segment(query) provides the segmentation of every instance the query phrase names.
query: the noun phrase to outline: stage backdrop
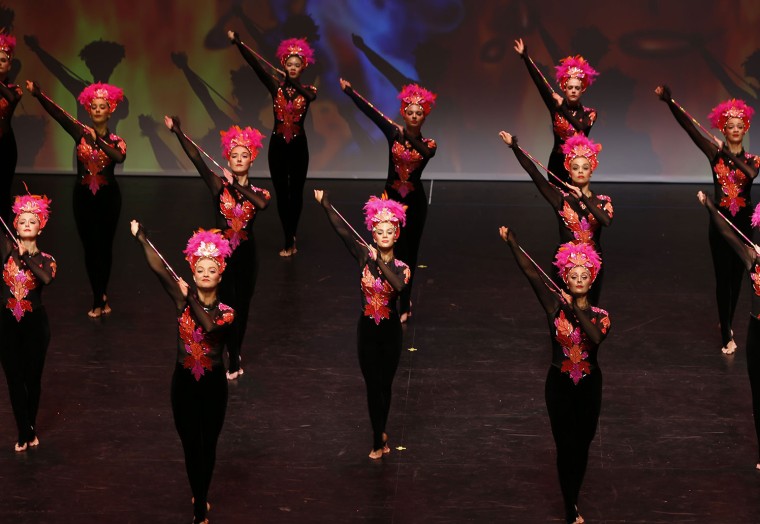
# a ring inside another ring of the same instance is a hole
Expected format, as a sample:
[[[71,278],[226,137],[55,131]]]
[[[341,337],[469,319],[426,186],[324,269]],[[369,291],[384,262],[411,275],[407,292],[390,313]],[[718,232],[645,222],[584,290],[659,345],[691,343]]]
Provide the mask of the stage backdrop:
[[[276,45],[285,37],[307,37],[316,50],[317,63],[305,71],[304,81],[318,86],[318,99],[311,107],[306,126],[311,154],[310,177],[382,177],[387,167],[387,145],[381,134],[338,88],[341,75],[385,113],[401,122],[396,94],[403,83],[417,82],[438,94],[438,103],[422,130],[440,146],[424,175],[431,178],[492,179],[525,179],[512,154],[496,135],[503,129],[519,136],[522,147],[546,162],[552,138],[547,111],[513,47],[514,38],[523,37],[531,55],[553,82],[553,64],[568,54],[583,54],[601,74],[582,100],[600,114],[590,136],[603,145],[596,181],[692,181],[709,179],[708,163],[652,92],[658,83],[668,83],[675,99],[706,125],[708,111],[721,100],[737,96],[758,109],[760,69],[760,8],[754,0],[697,1],[653,0],[638,2],[527,0],[315,0],[289,1],[176,0],[112,2],[89,0],[20,0],[2,5],[0,20],[18,39],[13,75],[17,84],[32,78],[61,106],[83,119],[87,117],[74,101],[81,88],[97,79],[123,87],[128,100],[111,120],[111,128],[129,144],[124,174],[184,174],[192,169],[175,139],[163,125],[163,115],[179,115],[185,131],[220,160],[219,131],[235,123],[254,126],[269,135],[273,121],[269,94],[224,34],[229,28],[239,32],[242,40],[273,63]],[[27,93],[12,119],[19,146],[19,172],[71,172],[73,142]],[[266,174],[266,145],[254,165],[257,176]]]

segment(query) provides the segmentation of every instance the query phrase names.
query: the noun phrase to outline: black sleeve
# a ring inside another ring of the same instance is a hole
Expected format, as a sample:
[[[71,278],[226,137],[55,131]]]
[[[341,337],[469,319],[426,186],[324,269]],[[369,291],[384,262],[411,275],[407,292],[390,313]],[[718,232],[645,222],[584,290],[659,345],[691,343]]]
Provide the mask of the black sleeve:
[[[63,128],[75,141],[79,141],[83,134],[83,125],[77,120],[70,117],[61,109],[44,95],[35,84],[36,89],[33,89],[32,94],[39,101],[42,106]]]
[[[512,231],[510,229],[507,242],[513,253],[518,265],[528,280],[547,315],[552,315],[560,304],[560,300],[557,294],[549,289],[543,277],[538,272],[533,264],[522,251]]]
[[[269,204],[269,199],[264,196],[261,192],[254,190],[249,186],[241,186],[235,178],[231,186],[240,193],[248,200],[252,203],[257,210],[263,210],[267,208]]]
[[[187,156],[191,161],[205,182],[213,196],[217,195],[221,189],[223,184],[222,180],[205,164],[197,147],[191,143],[181,129],[179,121],[176,117],[172,117],[173,125],[171,130],[177,137],[181,145]]]
[[[279,86],[279,79],[275,77],[266,71],[258,60],[245,45],[242,44],[237,33],[236,32],[233,44],[236,45],[239,51],[248,64],[252,67],[256,75],[269,91],[272,96],[274,97]]]
[[[718,150],[716,145],[710,140],[702,135],[695,125],[691,121],[684,112],[680,110],[673,100],[669,88],[663,85],[663,95],[659,98],[666,103],[677,122],[686,132],[695,144],[707,157],[711,162],[714,158]]]
[[[404,139],[409,142],[414,149],[426,160],[430,159],[436,154],[437,146],[430,147],[422,138],[412,136],[404,129]]]
[[[140,225],[136,238],[138,242],[142,245],[147,262],[150,268],[156,275],[162,286],[175,304],[177,311],[181,311],[184,307],[185,302],[185,298],[178,283],[174,279],[159,257],[148,243],[144,229]]]
[[[0,263],[4,262],[16,245],[15,241],[10,240],[7,235],[7,232],[3,231],[0,235]]]
[[[306,87],[301,84],[298,80],[287,77],[285,81],[287,85],[290,85],[302,96],[310,103],[317,99],[317,95],[316,88],[312,86]]]
[[[563,200],[562,193],[543,176],[534,163],[522,150],[517,143],[517,138],[513,136],[513,141],[510,147],[513,151],[518,161],[525,171],[528,173],[541,194],[553,208],[559,210],[562,206]]]
[[[215,321],[216,315],[206,311],[194,293],[188,293],[187,299],[187,303],[190,307],[193,314],[200,324],[203,330],[207,333],[212,333],[226,328],[229,324],[218,325]]]
[[[383,261],[378,252],[376,260],[377,265],[383,275],[397,293],[401,293],[405,288],[407,284],[406,279],[401,276],[391,268]]]
[[[357,239],[354,234],[347,229],[343,221],[333,209],[329,201],[327,193],[324,193],[321,204],[327,215],[331,225],[338,235],[343,241],[346,247],[359,264],[361,266],[365,264],[368,256],[367,249],[363,246],[359,244]]]
[[[0,96],[6,100],[9,104],[11,108],[15,108],[22,96],[16,89],[12,89],[6,86],[4,82],[0,81]]]
[[[104,151],[109,158],[109,159],[118,164],[123,163],[126,158],[126,153],[117,146],[111,144],[105,141],[103,137],[97,136],[96,142],[100,149]]]
[[[757,165],[750,165],[729,151],[727,144],[724,143],[721,153],[734,163],[738,169],[742,171],[748,178],[753,179],[757,177],[758,173],[758,169]]]
[[[47,285],[51,283],[55,277],[55,270],[50,261],[46,263],[47,259],[43,258],[43,264],[40,266],[34,262],[28,252],[20,257],[32,273],[36,279],[44,285]]]
[[[538,90],[540,95],[550,112],[554,112],[557,108],[556,100],[553,97],[554,91],[545,83],[541,74],[537,67],[531,60],[526,47],[522,55],[521,56],[532,79]]]
[[[720,211],[716,209],[710,198],[705,198],[705,206],[709,212],[712,223],[739,257],[747,270],[750,270],[755,262],[757,256],[753,247],[747,246],[746,244],[727,223]]]
[[[589,316],[588,312],[581,309],[573,301],[573,311],[580,324],[581,329],[585,332],[591,342],[597,346],[603,342],[607,335],[598,325],[593,322]]]
[[[585,194],[582,194],[581,199],[580,199],[584,204],[597,221],[604,227],[608,227],[612,221],[612,217],[603,209],[594,204]]]
[[[389,141],[394,139],[397,135],[398,129],[395,124],[388,121],[383,114],[373,107],[368,104],[363,98],[359,97],[351,87],[347,87],[344,91],[354,102],[359,109],[377,125]]]

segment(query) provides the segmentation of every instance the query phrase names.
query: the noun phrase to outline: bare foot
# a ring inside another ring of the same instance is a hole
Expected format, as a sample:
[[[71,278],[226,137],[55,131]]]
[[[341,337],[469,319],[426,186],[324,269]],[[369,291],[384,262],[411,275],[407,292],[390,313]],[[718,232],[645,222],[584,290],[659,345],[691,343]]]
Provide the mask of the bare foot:
[[[25,452],[27,449],[27,443],[22,444],[24,445],[19,445],[17,442],[14,447],[15,451],[19,453],[21,452]]]
[[[383,446],[382,450],[383,454],[389,454],[391,450],[388,444],[389,436],[385,433],[383,433]]]
[[[759,461],[756,465],[756,470],[760,471],[760,463]]]
[[[96,307],[98,308],[93,308],[92,310],[88,311],[87,315],[91,318],[100,318],[102,314],[102,311],[100,307]]]
[[[106,302],[103,307],[102,312],[103,315],[107,315],[111,313],[112,311],[112,310],[109,304]]]
[[[288,257],[292,256],[295,252],[293,248],[288,248],[290,249],[283,249],[279,252],[279,256],[284,257]]]
[[[229,370],[226,374],[227,380],[232,381],[237,379],[240,373],[238,372],[229,372]]]
[[[726,346],[721,349],[722,353],[726,355],[730,355],[734,354],[737,348],[737,346],[733,339],[728,342]]]
[[[383,450],[382,448],[380,449],[371,451],[368,456],[372,459],[374,460],[378,460],[382,458],[383,456]]]
[[[409,315],[410,317],[409,313],[402,313],[400,316],[400,321],[401,323],[405,323],[407,322]]]
[[[38,437],[35,437],[33,441],[29,442],[28,445],[31,448],[38,447],[40,443]]]

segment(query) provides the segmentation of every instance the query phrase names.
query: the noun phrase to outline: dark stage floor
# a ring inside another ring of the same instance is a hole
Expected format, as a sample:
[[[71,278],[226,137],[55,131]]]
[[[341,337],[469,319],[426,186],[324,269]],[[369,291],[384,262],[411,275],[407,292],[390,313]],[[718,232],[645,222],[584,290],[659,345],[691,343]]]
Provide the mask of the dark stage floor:
[[[435,182],[414,294],[415,317],[407,327],[388,430],[393,446],[404,446],[379,463],[370,462],[371,434],[355,346],[359,280],[352,260],[311,197],[307,199],[294,260],[279,259],[280,228],[274,207],[260,215],[256,227],[262,266],[242,360],[246,374],[232,386],[227,418],[220,442],[209,517],[213,523],[288,522],[560,522],[562,507],[552,439],[543,399],[543,383],[549,363],[549,340],[543,312],[496,230],[502,224],[513,227],[525,248],[547,267],[558,235],[550,209],[530,183]],[[579,506],[587,522],[688,522],[751,523],[760,521],[760,473],[753,470],[757,456],[744,349],[749,290],[743,289],[735,328],[739,350],[735,358],[721,355],[707,237],[708,216],[695,199],[696,190],[710,186],[601,184],[594,189],[613,196],[617,217],[604,239],[607,269],[602,304],[611,314],[613,328],[599,355],[605,378],[603,409]],[[159,249],[188,276],[180,251],[193,227],[211,225],[211,203],[201,179],[121,178],[124,201],[110,294],[113,316],[96,322],[85,317],[91,298],[70,210],[72,177],[26,176],[32,192],[45,192],[54,199],[53,217],[39,244],[59,261],[59,278],[45,295],[54,334],[46,362],[39,422],[41,448],[18,455],[12,450],[16,434],[4,381],[0,383],[0,521],[19,523],[183,523],[192,521],[191,496],[169,405],[169,385],[174,363],[175,321],[171,305],[128,233],[128,220],[135,216],[145,223]],[[382,188],[382,181],[309,181],[307,189],[330,188],[334,202],[357,226],[365,196]]]

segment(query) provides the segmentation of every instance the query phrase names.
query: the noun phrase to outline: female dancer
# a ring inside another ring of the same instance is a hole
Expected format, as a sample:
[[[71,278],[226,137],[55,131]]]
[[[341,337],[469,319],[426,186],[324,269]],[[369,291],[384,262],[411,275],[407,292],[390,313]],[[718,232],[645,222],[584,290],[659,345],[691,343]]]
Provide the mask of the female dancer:
[[[253,224],[257,211],[265,209],[269,205],[270,195],[268,191],[252,185],[247,177],[250,167],[262,145],[263,134],[249,126],[244,129],[234,125],[227,131],[221,133],[222,152],[232,173],[225,170],[226,181],[220,178],[204,164],[198,149],[181,130],[178,118],[165,116],[165,125],[175,133],[184,150],[206,183],[218,206],[219,212],[216,216],[216,226],[224,231],[224,235],[229,241],[233,252],[226,269],[227,276],[219,286],[220,299],[235,310],[236,318],[227,335],[226,345],[229,355],[228,379],[233,380],[243,373],[240,352],[247,326],[249,307],[255,288],[259,264],[253,229]]]
[[[406,223],[405,211],[398,202],[371,197],[364,207],[366,227],[372,232],[375,247],[357,243],[358,239],[347,230],[342,219],[329,202],[327,193],[321,190],[315,190],[314,195],[326,212],[331,224],[361,268],[362,312],[358,322],[357,337],[359,363],[365,382],[369,412],[373,431],[373,443],[369,458],[379,459],[389,452],[388,437],[385,430],[391,402],[392,384],[401,354],[402,332],[396,305],[396,299],[411,278],[408,266],[394,256],[394,245],[400,236],[400,227]]]
[[[114,173],[115,165],[124,162],[126,155],[126,144],[123,139],[108,130],[108,120],[123,98],[122,89],[111,85],[98,83],[86,87],[77,98],[87,110],[91,119],[92,127],[81,123],[63,110],[43,93],[35,82],[27,81],[27,88],[43,107],[64,129],[76,142],[77,172],[79,176],[73,192],[73,206],[75,222],[84,250],[85,266],[93,294],[92,307],[87,314],[93,319],[112,312],[107,297],[107,289],[112,263],[112,246],[121,207],[121,193]]]
[[[555,185],[547,181],[517,143],[517,138],[502,130],[499,134],[502,139],[514,152],[520,164],[528,173],[543,196],[556,211],[558,220],[560,244],[568,242],[579,243],[587,243],[593,246],[600,258],[602,254],[601,241],[601,226],[610,226],[613,216],[613,209],[610,197],[593,193],[590,189],[591,177],[598,165],[598,153],[601,149],[601,145],[595,143],[581,134],[577,134],[567,140],[562,146],[565,170],[570,174],[571,182],[565,184],[569,191],[565,192]],[[603,269],[596,275],[595,286],[588,296],[592,305],[597,305],[600,297],[603,277]]]
[[[273,99],[274,127],[269,145],[268,156],[269,167],[277,202],[278,213],[284,230],[284,247],[278,254],[284,258],[296,254],[296,232],[303,204],[303,191],[308,169],[309,158],[308,143],[303,125],[310,103],[315,100],[317,91],[314,86],[300,84],[300,75],[306,67],[314,62],[314,53],[305,39],[288,39],[281,42],[276,53],[277,57],[287,73],[284,79],[279,78],[266,71],[257,58],[240,40],[236,32],[229,31],[228,36],[231,42],[237,46],[240,52],[269,91]]]
[[[578,498],[588,462],[588,451],[595,434],[601,408],[602,388],[602,374],[597,361],[597,353],[610,328],[610,320],[607,312],[590,304],[588,297],[589,290],[601,266],[601,260],[594,249],[587,244],[568,243],[561,246],[555,257],[555,264],[569,290],[569,294],[563,291],[559,294],[548,287],[518,243],[513,232],[505,227],[500,227],[500,234],[510,247],[520,268],[528,279],[547,316],[552,344],[552,361],[545,384],[545,399],[557,452],[557,464],[567,523],[584,523],[577,509]]]
[[[50,215],[50,201],[46,196],[30,195],[16,196],[12,209],[15,216],[13,223],[19,240],[15,242],[4,236],[0,239],[0,255],[3,261],[3,275],[2,300],[4,307],[0,318],[3,342],[0,346],[0,357],[7,381],[11,403],[18,430],[18,437],[15,447],[15,452],[23,452],[40,444],[36,429],[36,420],[41,394],[41,380],[46,353],[50,338],[48,317],[42,302],[42,288],[54,280],[56,273],[56,263],[53,257],[38,250],[36,242]]]
[[[403,127],[388,119],[363,98],[354,92],[350,83],[341,78],[340,83],[341,89],[352,99],[359,109],[373,121],[385,135],[389,145],[389,164],[385,192],[390,199],[400,202],[407,207],[407,223],[405,235],[401,238],[397,246],[398,255],[407,262],[411,271],[410,281],[400,298],[400,319],[403,324],[411,314],[411,292],[421,239],[427,213],[427,200],[421,180],[422,173],[428,162],[436,154],[437,146],[433,139],[422,137],[421,128],[435,103],[435,94],[415,84],[405,86],[397,97],[402,101],[400,110],[405,123]]]
[[[570,182],[570,176],[564,164],[564,156],[561,149],[564,142],[576,133],[588,135],[597,117],[596,111],[581,104],[580,97],[594,81],[599,74],[581,55],[569,56],[560,60],[560,65],[556,66],[556,80],[565,96],[559,95],[548,85],[540,72],[530,58],[522,39],[517,39],[514,48],[524,61],[529,73],[550,113],[554,138],[554,143],[547,168],[565,182]]]
[[[734,99],[723,102],[714,108],[709,116],[711,124],[723,133],[726,142],[714,143],[702,135],[689,118],[674,102],[669,88],[663,85],[656,88],[655,93],[667,104],[677,121],[698,147],[707,157],[711,167],[714,186],[714,205],[728,213],[727,217],[747,236],[751,236],[751,185],[760,167],[760,157],[744,152],[742,141],[750,126],[754,110],[742,101]],[[723,354],[734,354],[737,346],[733,338],[732,324],[745,268],[743,262],[733,251],[711,222],[708,233],[716,283],[716,295]]]
[[[16,39],[11,35],[0,33],[0,216],[7,221],[10,213],[11,199],[11,186],[16,167],[18,154],[16,142],[13,130],[11,126],[11,120],[16,107],[23,94],[20,86],[8,83],[8,75],[11,69],[13,54],[15,49]]]
[[[158,253],[150,243],[141,224],[132,219],[131,231],[143,247],[147,262],[174,303],[178,319],[177,354],[171,389],[172,409],[176,428],[182,442],[187,473],[193,495],[194,523],[207,522],[206,513],[210,507],[207,498],[216,458],[216,444],[224,422],[228,395],[228,389],[223,362],[223,346],[224,332],[234,320],[235,311],[218,300],[217,292],[225,267],[225,258],[231,254],[230,243],[216,230],[198,230],[189,240],[184,252],[192,270],[197,292],[189,292],[189,286],[180,278],[176,280]]]
[[[753,416],[758,444],[758,458],[755,469],[760,470],[760,252],[756,246],[750,247],[743,241],[739,237],[725,221],[729,219],[723,214],[722,218],[715,206],[701,190],[697,195],[701,204],[706,207],[711,217],[711,224],[734,251],[746,269],[750,271],[752,283],[752,300],[746,345],[747,367],[750,382],[752,397]],[[760,227],[760,205],[755,208],[750,224],[755,228]]]

